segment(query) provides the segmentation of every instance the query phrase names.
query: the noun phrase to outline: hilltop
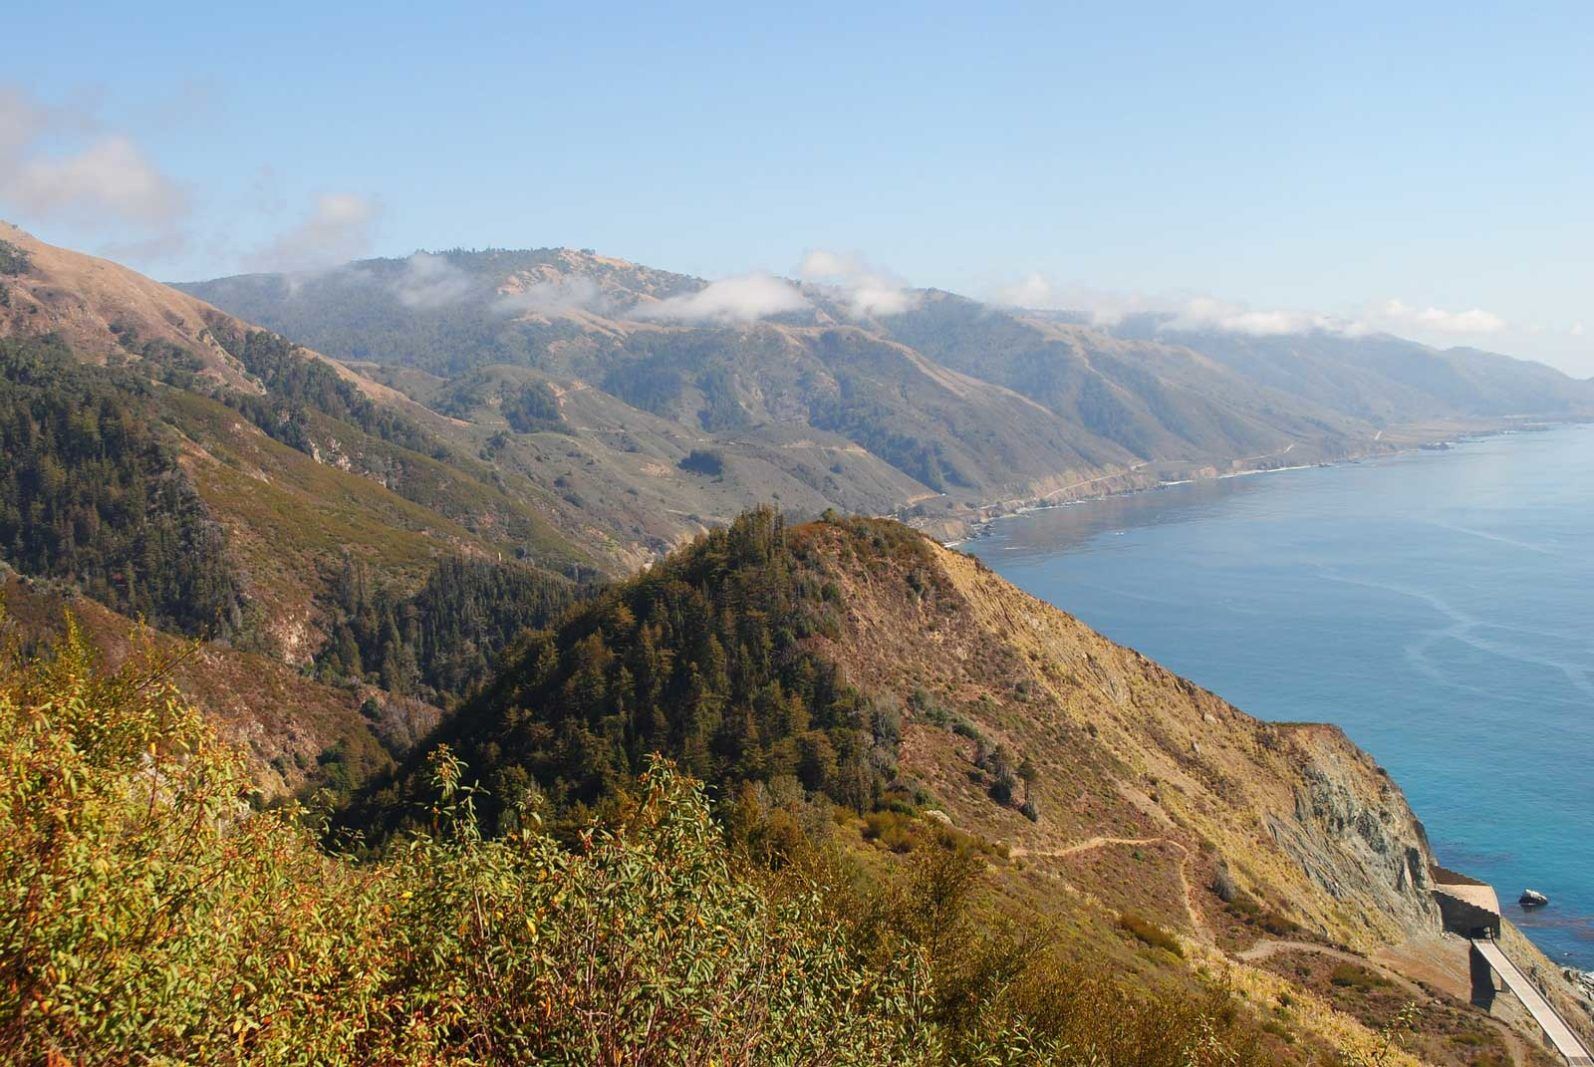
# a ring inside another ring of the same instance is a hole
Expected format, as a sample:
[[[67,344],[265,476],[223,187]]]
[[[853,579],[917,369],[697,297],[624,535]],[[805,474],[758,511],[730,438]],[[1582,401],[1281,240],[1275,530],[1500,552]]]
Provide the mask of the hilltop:
[[[847,850],[878,876],[923,857],[945,827],[986,849],[994,913],[1053,934],[1103,974],[1198,996],[1196,974],[1215,971],[1253,997],[1306,1048],[1387,1024],[1401,1000],[1360,990],[1400,986],[1427,1014],[1417,1049],[1425,1062],[1471,1063],[1474,1049],[1516,1050],[1535,1034],[1526,1018],[1493,1018],[1468,1007],[1465,943],[1443,936],[1429,878],[1435,856],[1395,782],[1333,726],[1264,724],[1011,586],[977,562],[892,522],[840,518],[788,528],[768,512],[752,514],[576,609],[555,629],[528,637],[508,658],[495,684],[459,710],[434,739],[463,760],[488,825],[505,832],[534,815],[546,825],[572,827],[624,800],[648,752],[665,751],[724,798],[733,834],[778,853],[795,827]],[[418,752],[348,812],[350,824],[392,831],[424,808],[426,753]],[[1315,985],[1334,966],[1366,978]]]
[[[66,772],[5,777],[8,899],[23,899],[45,874],[71,892],[45,894],[26,919],[25,1001],[0,1048],[31,1042],[89,1058],[132,1051],[199,1059],[226,1045],[269,1063],[298,1050],[330,1062],[642,1056],[659,1041],[730,1062],[1035,1063],[1167,1064],[1547,1062],[1504,997],[1491,1015],[1468,1005],[1465,952],[1441,934],[1428,880],[1433,854],[1396,785],[1334,728],[1261,723],[1006,584],[977,563],[891,521],[835,518],[790,528],[769,510],[751,513],[517,642],[498,678],[340,817],[365,858],[325,854],[289,811],[235,820],[185,816],[235,808],[253,786],[196,715],[175,703],[139,656],[109,675],[69,636],[47,660],[24,663],[11,646],[0,681],[0,759]],[[103,929],[97,952],[82,952],[82,903],[113,898],[127,926]],[[114,878],[130,848],[158,858],[153,881]],[[226,879],[205,876],[225,856]]]

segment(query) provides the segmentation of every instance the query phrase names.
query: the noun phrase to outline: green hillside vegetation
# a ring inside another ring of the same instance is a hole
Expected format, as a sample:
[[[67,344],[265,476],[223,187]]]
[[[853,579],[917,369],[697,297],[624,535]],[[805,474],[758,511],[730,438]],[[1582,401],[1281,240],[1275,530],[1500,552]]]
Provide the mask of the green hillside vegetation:
[[[332,369],[265,331],[253,331],[240,349],[269,386],[264,395],[246,395],[200,383],[189,373],[174,383],[171,363],[143,361],[120,368],[87,365],[56,338],[0,340],[0,442],[15,461],[0,471],[0,557],[25,575],[64,580],[115,610],[177,633],[257,642],[256,628],[282,588],[275,574],[308,586],[309,599],[340,596],[316,572],[335,574],[352,545],[371,577],[361,588],[383,590],[387,616],[400,606],[396,640],[381,624],[354,636],[364,655],[347,663],[346,678],[381,671],[388,649],[403,645],[400,693],[419,686],[433,699],[460,693],[522,627],[541,625],[574,597],[575,585],[560,574],[524,560],[461,562],[456,554],[500,541],[511,555],[530,556],[573,571],[563,538],[529,507],[449,460],[447,449],[400,413],[377,407]],[[315,461],[318,440],[351,455],[398,490],[398,497],[374,480]],[[239,437],[225,415],[237,411],[305,459],[289,461],[267,441]],[[178,459],[185,442],[200,443],[219,464],[200,462],[192,474]],[[345,613],[360,617],[371,605],[355,603]],[[237,525],[236,537],[225,534],[221,518]],[[338,668],[338,649],[323,661]],[[271,471],[265,480],[245,472]]]
[[[216,396],[272,437],[308,455],[325,454],[347,463],[351,469],[380,481],[403,497],[436,511],[493,540],[537,553],[556,565],[566,564],[574,553],[534,506],[537,493],[527,484],[518,495],[509,491],[500,475],[468,455],[461,455],[403,411],[376,403],[326,361],[315,358],[277,334],[261,330],[232,331],[227,323],[217,322],[211,333],[261,382],[265,393],[257,395],[222,389]]]
[[[219,322],[211,333],[264,386],[264,396],[228,392],[225,401],[247,415],[259,428],[302,451],[310,452],[313,439],[305,417],[310,410],[357,426],[369,434],[440,460],[448,457],[448,451],[414,422],[394,410],[377,406],[327,362],[310,358],[284,337],[262,330],[234,331]]]
[[[67,580],[116,610],[185,634],[213,637],[236,635],[244,621],[239,584],[227,555],[224,534],[178,464],[171,431],[159,420],[150,387],[135,377],[78,365],[64,347],[49,340],[0,339],[0,451],[8,460],[0,469],[0,557],[29,575]]]
[[[881,803],[894,776],[901,715],[893,709],[872,707],[825,662],[803,647],[805,638],[837,626],[831,596],[775,511],[760,508],[630,581],[612,587],[550,629],[526,637],[490,688],[461,710],[441,735],[487,784],[484,813],[494,822],[527,810],[580,819],[587,808],[624,791],[655,751],[670,754],[687,773],[713,786],[783,781],[861,813]],[[424,768],[418,763],[374,797],[374,808],[390,819],[409,811],[425,785]],[[894,526],[900,551],[918,550],[921,538]]]
[[[162,681],[163,664],[145,660],[105,672],[70,635],[51,658],[23,660],[10,648],[0,669],[0,1052],[7,1062],[221,1062],[245,1064],[438,1063],[1008,1064],[1241,1065],[1275,1062],[1272,1043],[1220,987],[1193,998],[1131,991],[1027,937],[981,921],[982,861],[949,835],[901,871],[871,873],[837,852],[795,841],[778,870],[725,843],[701,787],[663,761],[651,761],[627,791],[633,800],[568,848],[529,821],[498,837],[483,836],[465,769],[446,748],[432,754],[426,825],[365,864],[322,851],[296,811],[254,811],[244,765]]]
[[[410,593],[375,576],[367,563],[346,558],[326,598],[332,636],[317,660],[317,672],[332,678],[369,679],[394,694],[419,693],[436,702],[457,698],[490,676],[499,654],[520,631],[545,628],[584,594],[583,587],[559,575],[511,563],[452,558],[440,561],[420,589]]]

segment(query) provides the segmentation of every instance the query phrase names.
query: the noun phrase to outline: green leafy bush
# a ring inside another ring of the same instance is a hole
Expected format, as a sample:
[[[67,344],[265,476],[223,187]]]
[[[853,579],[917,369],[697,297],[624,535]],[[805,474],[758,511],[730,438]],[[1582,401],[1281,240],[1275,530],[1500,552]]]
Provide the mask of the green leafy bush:
[[[6,662],[0,690],[0,1054],[4,1062],[383,1063],[925,1063],[932,1050],[922,1017],[922,969],[915,955],[879,963],[865,961],[823,911],[824,886],[787,882],[780,892],[737,875],[699,787],[656,760],[639,783],[635,802],[613,825],[589,828],[573,851],[539,831],[534,820],[498,841],[482,839],[458,761],[444,749],[435,753],[430,832],[410,837],[379,862],[362,865],[322,852],[295,812],[257,811],[239,759],[159,680],[161,665],[148,660],[108,676],[97,671],[71,627],[60,652],[47,662]]]
[[[723,475],[725,464],[723,454],[716,450],[706,450],[694,449],[678,463],[679,468],[685,471],[711,477],[718,477]]]

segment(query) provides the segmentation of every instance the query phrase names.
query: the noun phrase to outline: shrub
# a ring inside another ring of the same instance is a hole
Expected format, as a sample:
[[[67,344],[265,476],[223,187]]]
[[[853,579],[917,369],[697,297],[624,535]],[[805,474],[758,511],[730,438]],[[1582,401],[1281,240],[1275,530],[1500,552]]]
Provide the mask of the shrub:
[[[1330,974],[1330,984],[1342,988],[1353,988],[1364,992],[1391,984],[1387,979],[1362,967],[1347,963],[1338,963]]]
[[[363,865],[322,852],[296,813],[253,810],[242,763],[160,679],[161,664],[146,661],[110,675],[96,670],[73,627],[55,659],[0,668],[0,1062],[453,1063],[916,1062],[925,1044],[917,955],[874,964],[862,960],[824,908],[824,886],[792,884],[779,893],[736,874],[699,787],[655,761],[620,820],[587,829],[574,853],[530,825],[497,841],[481,837],[458,761],[444,749],[435,753],[431,831],[408,838],[381,861]]]
[[[702,450],[694,449],[678,463],[678,467],[685,471],[712,477],[721,477],[724,471],[724,455],[717,450]]]
[[[1117,926],[1148,946],[1163,949],[1179,957],[1183,957],[1183,950],[1177,939],[1168,931],[1151,920],[1135,912],[1124,912],[1119,917]]]
[[[893,852],[904,853],[911,852],[918,840],[913,818],[894,811],[882,810],[873,812],[866,816],[863,834],[866,840],[876,841]]]
[[[1225,903],[1234,903],[1239,895],[1239,888],[1235,882],[1226,862],[1220,859],[1215,869],[1210,885],[1213,892]]]
[[[30,269],[31,261],[29,254],[23,249],[9,242],[0,240],[0,275],[16,276],[25,273]]]
[[[923,688],[919,686],[910,696],[908,702],[914,714],[930,725],[945,727],[951,723],[953,717],[944,704]]]

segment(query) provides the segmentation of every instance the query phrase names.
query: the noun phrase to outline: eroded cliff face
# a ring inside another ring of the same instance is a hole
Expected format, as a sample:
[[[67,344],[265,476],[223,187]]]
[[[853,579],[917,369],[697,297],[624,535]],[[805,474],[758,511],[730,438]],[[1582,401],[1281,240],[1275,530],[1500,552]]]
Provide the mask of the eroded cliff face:
[[[1269,812],[1263,817],[1273,843],[1298,863],[1310,879],[1336,902],[1386,911],[1407,934],[1431,930],[1438,922],[1428,871],[1433,859],[1424,830],[1391,778],[1337,728],[1328,726],[1285,727],[1307,756],[1294,787],[1293,818]]]
[[[1263,723],[1005,582],[974,559],[930,544],[892,558],[848,550],[847,535],[820,524],[808,534],[829,541],[846,629],[827,649],[865,692],[904,708],[903,770],[924,780],[958,824],[1007,842],[1036,863],[1052,863],[1067,886],[1119,908],[1145,907],[1203,936],[1224,925],[1227,900],[1236,889],[1264,913],[1298,923],[1303,933],[1366,950],[1440,926],[1426,883],[1431,854],[1424,832],[1394,781],[1335,727]],[[1011,767],[1027,760],[1036,774],[1007,805],[992,800],[992,776],[979,766],[998,745]],[[1031,822],[1018,808],[1027,792],[1039,818]]]

